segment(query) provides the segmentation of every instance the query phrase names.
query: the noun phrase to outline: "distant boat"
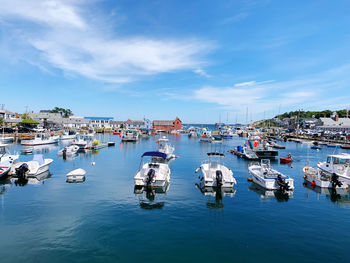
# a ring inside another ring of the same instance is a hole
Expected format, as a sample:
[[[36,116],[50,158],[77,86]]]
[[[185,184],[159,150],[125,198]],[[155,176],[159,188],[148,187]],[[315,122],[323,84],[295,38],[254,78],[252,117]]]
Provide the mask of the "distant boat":
[[[123,142],[134,142],[138,141],[139,137],[139,132],[135,129],[127,129],[121,136],[122,143]]]
[[[77,136],[76,132],[74,131],[67,131],[69,132],[65,132],[60,136],[60,140],[72,140],[76,138]]]
[[[156,142],[158,142],[158,151],[166,154],[167,155],[166,159],[169,160],[176,157],[173,152],[174,152],[175,148],[169,144],[169,139],[164,136],[163,137],[157,140]]]
[[[67,146],[62,149],[58,151],[58,155],[61,156],[61,155],[63,156],[67,155],[65,156],[71,156],[75,155],[78,151],[79,150],[79,146],[75,145],[69,145],[71,146]]]
[[[58,143],[58,137],[54,136],[50,136],[43,134],[36,134],[34,139],[28,140],[22,140],[20,145],[27,146],[43,145],[48,144],[54,144]]]

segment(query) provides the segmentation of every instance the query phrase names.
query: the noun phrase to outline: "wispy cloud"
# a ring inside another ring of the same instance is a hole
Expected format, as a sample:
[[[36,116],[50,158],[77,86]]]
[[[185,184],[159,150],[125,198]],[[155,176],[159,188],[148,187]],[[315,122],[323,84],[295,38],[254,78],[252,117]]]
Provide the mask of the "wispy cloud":
[[[197,74],[206,78],[210,78],[212,76],[208,74],[205,70],[201,68],[198,68],[192,71]]]
[[[25,1],[15,0],[8,1],[0,0],[0,14],[3,26],[7,26],[9,33],[13,35],[14,39],[32,48],[32,52],[37,53],[26,57],[32,57],[36,60],[34,64],[40,64],[44,67],[53,66],[71,75],[77,74],[88,78],[111,83],[124,83],[133,81],[143,76],[183,70],[197,70],[197,74],[207,75],[201,67],[205,62],[203,55],[212,50],[213,44],[199,39],[155,39],[144,36],[122,37],[105,31],[109,26],[104,23],[102,18],[95,17],[91,21],[91,14],[87,14],[82,1],[74,0],[61,1],[55,0],[29,0]],[[12,29],[15,24],[16,31]]]
[[[260,113],[267,111],[276,110],[281,105],[290,109],[315,107],[322,109],[326,108],[332,104],[345,105],[350,95],[347,87],[350,80],[348,73],[350,69],[350,63],[342,66],[334,68],[315,74],[302,77],[299,79],[287,81],[264,81],[260,82],[254,81],[249,81],[241,83],[237,83],[227,87],[209,86],[205,86],[194,91],[193,96],[196,100],[204,102],[216,104],[224,109],[230,110],[239,111],[248,107],[256,113]],[[334,92],[344,90],[344,95],[335,99],[329,100],[330,90]]]

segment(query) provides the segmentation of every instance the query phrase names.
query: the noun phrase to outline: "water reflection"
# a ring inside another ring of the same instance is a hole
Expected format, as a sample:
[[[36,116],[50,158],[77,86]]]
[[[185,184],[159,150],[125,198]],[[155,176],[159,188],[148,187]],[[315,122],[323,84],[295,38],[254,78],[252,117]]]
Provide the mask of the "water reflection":
[[[149,210],[152,209],[161,209],[164,207],[165,201],[166,192],[169,188],[171,184],[167,184],[167,185],[161,188],[143,187],[134,187],[134,194],[138,196],[139,198],[139,202],[140,208]],[[162,199],[160,200],[157,199]]]
[[[319,199],[320,195],[325,195],[326,199],[330,200],[332,202],[337,204],[341,206],[350,206],[350,199],[349,192],[347,189],[341,188],[337,189],[329,188],[323,188],[316,186],[312,186],[310,182],[304,182],[303,184],[306,188],[311,190],[317,194],[317,198]]]
[[[32,146],[33,150],[33,153],[36,154],[41,154],[50,153],[50,151],[53,151],[58,149],[59,148],[58,144],[48,144],[46,145],[38,145]]]
[[[17,186],[24,186],[28,184],[33,185],[43,185],[46,179],[50,178],[52,175],[49,170],[34,177],[25,177],[13,178],[14,184]]]
[[[195,184],[196,186],[204,196],[213,197],[215,197],[207,200],[206,204],[207,208],[212,209],[223,209],[224,205],[222,200],[223,196],[227,196],[232,197],[236,194],[236,189],[230,188],[209,187],[202,187],[198,184]]]
[[[253,182],[252,182],[250,186],[248,188],[249,190],[254,192],[258,194],[262,199],[275,198],[277,201],[282,202],[286,202],[290,199],[289,198],[293,197],[293,191],[288,191],[270,190],[266,189],[257,184]]]

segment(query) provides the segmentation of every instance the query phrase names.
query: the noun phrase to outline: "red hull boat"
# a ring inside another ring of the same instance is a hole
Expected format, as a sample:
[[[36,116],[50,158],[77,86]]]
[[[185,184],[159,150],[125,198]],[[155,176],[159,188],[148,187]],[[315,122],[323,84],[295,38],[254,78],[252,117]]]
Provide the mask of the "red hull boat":
[[[291,163],[293,160],[292,158],[280,158],[280,163],[283,164]]]

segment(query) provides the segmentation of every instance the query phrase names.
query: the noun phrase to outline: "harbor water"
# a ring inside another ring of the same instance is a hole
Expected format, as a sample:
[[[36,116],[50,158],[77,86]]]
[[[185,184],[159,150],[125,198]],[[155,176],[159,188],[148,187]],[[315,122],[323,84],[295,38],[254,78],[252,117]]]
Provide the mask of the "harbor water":
[[[117,145],[93,152],[79,153],[76,157],[65,160],[57,157],[57,151],[62,148],[62,144],[36,147],[34,151],[54,160],[50,167],[50,176],[40,181],[32,180],[24,185],[15,184],[13,180],[2,181],[0,187],[0,241],[1,245],[0,262],[153,262],[342,262],[349,262],[350,232],[350,200],[347,191],[333,193],[329,190],[314,189],[303,185],[303,168],[307,161],[312,166],[326,159],[327,154],[338,153],[346,150],[323,147],[320,151],[310,149],[310,145],[291,142],[280,142],[287,148],[279,151],[279,158],[291,153],[295,161],[290,165],[281,165],[277,160],[271,163],[273,167],[294,179],[295,189],[290,196],[264,190],[248,180],[248,161],[236,157],[227,151],[245,143],[243,138],[228,139],[221,143],[200,143],[198,138],[190,138],[186,135],[169,135],[170,143],[175,146],[176,159],[170,163],[171,175],[170,185],[166,192],[135,192],[133,178],[140,164],[140,158],[143,152],[157,149],[156,136],[133,143],[121,143],[119,136],[98,135],[100,141],[114,141]],[[215,151],[225,151],[224,163],[233,171],[237,184],[231,194],[202,193],[197,186],[199,176],[194,172],[206,158],[206,152]],[[86,180],[81,183],[66,183],[66,174],[77,168],[83,168],[86,172]],[[20,152],[22,146],[15,144],[9,147],[11,152]],[[31,160],[34,155],[20,155],[20,161]]]

